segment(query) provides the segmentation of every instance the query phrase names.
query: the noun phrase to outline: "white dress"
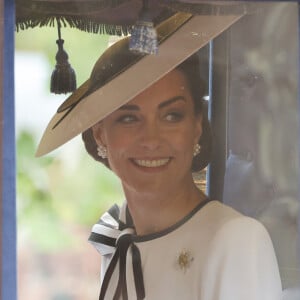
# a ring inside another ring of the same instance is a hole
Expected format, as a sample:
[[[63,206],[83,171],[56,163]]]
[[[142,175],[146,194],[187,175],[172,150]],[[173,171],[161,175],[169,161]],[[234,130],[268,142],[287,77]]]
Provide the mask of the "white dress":
[[[242,215],[233,209],[217,201],[208,201],[199,205],[187,216],[171,227],[161,232],[144,236],[136,236],[133,229],[126,229],[123,223],[119,229],[116,205],[110,212],[105,214],[93,228],[89,241],[102,253],[102,294],[99,299],[111,299],[183,300],[280,300],[282,295],[280,278],[276,258],[271,240],[265,228],[258,221]],[[120,219],[125,221],[125,205],[120,212]],[[124,237],[125,243],[121,242],[120,236]]]

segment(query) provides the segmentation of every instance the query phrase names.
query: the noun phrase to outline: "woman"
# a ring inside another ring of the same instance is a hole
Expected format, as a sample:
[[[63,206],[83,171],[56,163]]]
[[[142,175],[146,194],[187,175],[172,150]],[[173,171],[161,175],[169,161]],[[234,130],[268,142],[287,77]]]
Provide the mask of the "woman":
[[[211,152],[211,137],[208,123],[203,107],[204,86],[198,74],[199,64],[196,55],[192,55],[189,59],[177,64],[173,69],[118,108],[112,111],[83,133],[83,138],[87,151],[97,160],[102,162],[112,170],[121,180],[126,200],[121,208],[114,206],[94,225],[90,239],[102,255],[101,289],[99,299],[187,299],[216,300],[247,299],[275,300],[281,298],[281,284],[272,243],[267,232],[261,224],[214,200],[210,199],[196,187],[192,175],[192,171],[200,171],[208,164]],[[125,61],[131,61],[130,65],[137,64],[129,50],[126,39],[115,45],[104,54],[93,70],[90,81],[90,92],[98,89],[105,84],[107,78],[113,78],[123,70]]]

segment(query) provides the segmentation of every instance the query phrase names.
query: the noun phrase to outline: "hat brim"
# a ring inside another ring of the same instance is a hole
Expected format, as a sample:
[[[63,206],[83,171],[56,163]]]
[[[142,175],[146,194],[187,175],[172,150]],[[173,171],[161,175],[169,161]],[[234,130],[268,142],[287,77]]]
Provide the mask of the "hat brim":
[[[103,119],[108,115],[132,99],[172,70],[189,57],[229,27],[239,19],[242,15],[214,15],[202,16],[194,16],[184,24],[173,34],[166,39],[159,47],[159,53],[156,55],[148,55],[143,57],[136,63],[131,66],[102,87],[85,97],[89,85],[87,80],[72,96],[77,93],[76,97],[84,97],[84,99],[68,110],[56,113],[48,125],[43,135],[37,150],[36,156],[42,156],[57,148],[94,125]],[[137,76],[137,74],[143,74],[143,76]]]

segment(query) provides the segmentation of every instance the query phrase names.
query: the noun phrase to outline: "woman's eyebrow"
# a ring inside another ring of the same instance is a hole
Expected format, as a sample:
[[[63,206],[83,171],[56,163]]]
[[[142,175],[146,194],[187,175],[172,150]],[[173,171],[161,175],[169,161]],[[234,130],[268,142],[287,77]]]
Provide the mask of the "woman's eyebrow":
[[[158,105],[158,108],[162,108],[167,106],[177,101],[182,101],[186,102],[186,100],[184,96],[176,96],[172,98],[163,102]]]
[[[136,111],[140,110],[140,109],[138,105],[134,105],[126,104],[122,106],[118,109],[121,110],[131,110]]]
[[[180,100],[185,102],[186,100],[184,96],[176,96],[163,102],[158,105],[159,110],[160,109],[169,105],[177,101],[181,101]],[[118,109],[120,110],[124,110],[139,111],[140,109],[141,108],[137,105],[129,104],[125,104]]]

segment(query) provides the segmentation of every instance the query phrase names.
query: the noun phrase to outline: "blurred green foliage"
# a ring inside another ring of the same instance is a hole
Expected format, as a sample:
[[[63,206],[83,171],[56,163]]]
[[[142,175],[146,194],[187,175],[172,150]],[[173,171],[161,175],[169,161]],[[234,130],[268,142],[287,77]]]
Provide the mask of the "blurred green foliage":
[[[70,166],[63,161],[61,157],[55,157],[49,156],[37,159],[34,155],[37,146],[30,132],[23,131],[18,135],[17,144],[17,187],[18,209],[18,222],[19,228],[27,228],[27,233],[37,246],[45,250],[50,251],[63,247],[69,246],[75,241],[73,237],[68,234],[68,227],[80,226],[91,227],[93,223],[97,221],[101,214],[106,210],[114,203],[119,203],[123,200],[122,189],[120,183],[116,176],[109,170],[100,164],[92,160],[82,149],[76,157],[76,164]]]

